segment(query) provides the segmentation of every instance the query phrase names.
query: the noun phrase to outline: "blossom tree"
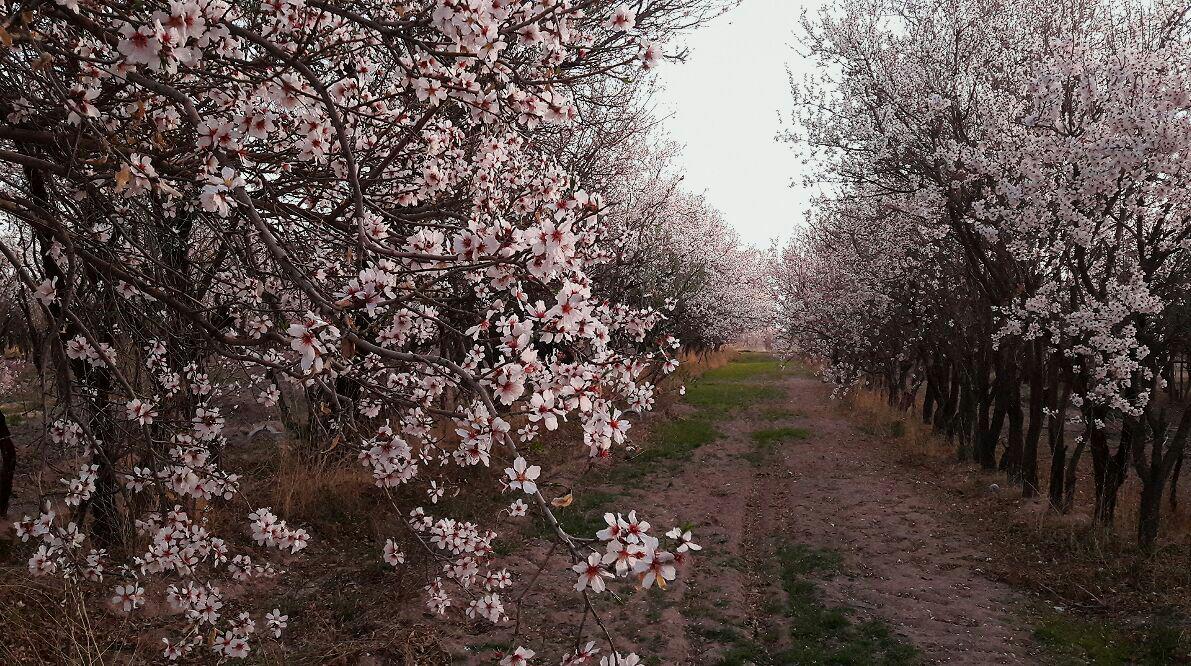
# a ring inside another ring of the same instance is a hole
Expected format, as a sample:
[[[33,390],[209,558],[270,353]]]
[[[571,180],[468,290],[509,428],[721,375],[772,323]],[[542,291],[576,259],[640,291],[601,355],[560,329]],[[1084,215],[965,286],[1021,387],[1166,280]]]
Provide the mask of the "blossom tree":
[[[1074,7],[1042,0],[1009,6],[977,0],[895,7],[883,2],[855,2],[806,22],[807,43],[825,73],[840,72],[839,78],[814,77],[795,86],[797,140],[813,152],[830,192],[819,201],[814,222],[786,251],[778,276],[786,337],[792,348],[826,359],[829,377],[844,384],[874,381],[886,389],[891,403],[908,408],[924,388],[922,417],[959,441],[959,453],[1020,480],[1027,497],[1039,491],[1038,450],[1044,434],[1051,457],[1048,501],[1059,512],[1071,509],[1079,458],[1086,449],[1093,456],[1097,523],[1112,523],[1117,491],[1131,470],[1141,481],[1138,539],[1151,548],[1157,537],[1160,500],[1191,435],[1191,409],[1168,386],[1176,356],[1185,350],[1191,223],[1187,194],[1189,14],[1184,3],[1087,3]],[[997,454],[1005,421],[1010,425],[999,463]],[[1073,444],[1067,441],[1068,424],[1083,431]]]
[[[375,554],[398,567],[414,549],[443,572],[427,584],[427,605],[503,624],[508,614],[502,590],[515,583],[494,553],[491,527],[432,513],[432,506],[454,481],[447,469],[475,470],[480,491],[513,493],[513,512],[537,511],[578,570],[587,619],[608,578],[631,578],[645,587],[675,579],[672,550],[685,548],[690,536],[656,537],[628,510],[608,536],[567,534],[555,518],[525,446],[569,418],[581,424],[586,455],[607,456],[626,440],[623,413],[649,410],[659,378],[676,367],[677,339],[659,332],[666,315],[646,304],[620,302],[591,276],[615,256],[606,198],[573,176],[548,148],[580,115],[592,89],[615,98],[618,84],[660,64],[668,36],[713,15],[718,3],[697,0],[642,0],[634,3],[527,0],[339,3],[291,0],[255,4],[202,0],[124,4],[83,0],[22,7],[5,17],[0,72],[0,159],[8,165],[0,189],[5,228],[0,250],[33,302],[44,374],[57,395],[47,434],[55,461],[73,464],[59,489],[41,493],[41,512],[15,523],[31,550],[30,573],[61,576],[119,611],[134,614],[149,599],[166,599],[177,620],[163,652],[171,660],[206,649],[225,659],[247,656],[257,623],[220,589],[223,582],[279,575],[286,556],[317,546],[317,537],[241,494],[242,478],[223,466],[229,412],[245,392],[266,409],[286,410],[286,394],[304,395],[311,416],[302,436],[354,449],[407,527]],[[243,504],[245,538],[216,530],[211,511]],[[533,652],[517,646],[516,626],[505,663],[524,663]],[[289,620],[276,610],[262,621],[278,637]],[[609,644],[607,662],[624,663]]]
[[[767,327],[772,317],[767,282],[770,257],[767,252],[741,246],[738,236],[704,197],[684,191],[681,176],[674,173],[679,148],[665,142],[637,144],[628,151],[637,167],[608,180],[608,195],[621,203],[608,216],[618,236],[614,259],[602,268],[596,278],[618,292],[631,295],[639,305],[664,311],[668,315],[661,326],[681,340],[689,351],[714,350],[738,339],[743,333]]]

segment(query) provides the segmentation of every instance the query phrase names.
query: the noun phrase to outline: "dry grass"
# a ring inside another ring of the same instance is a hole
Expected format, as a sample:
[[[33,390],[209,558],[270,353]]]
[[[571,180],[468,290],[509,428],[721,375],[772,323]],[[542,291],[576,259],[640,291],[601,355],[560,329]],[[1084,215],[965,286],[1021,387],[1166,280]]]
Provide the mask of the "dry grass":
[[[133,631],[129,637],[119,631],[126,623],[101,610],[97,611],[81,594],[79,589],[56,581],[32,581],[19,570],[5,569],[0,575],[0,664],[101,664],[113,661],[118,653],[134,662],[150,660],[154,656],[141,649]]]
[[[844,408],[859,418],[868,432],[895,444],[900,453],[912,459],[930,460],[945,464],[953,464],[988,477],[989,481],[1012,491],[998,473],[988,473],[957,461],[956,447],[916,417],[922,405],[917,404],[911,412],[903,412],[890,408],[881,393],[866,389],[860,389],[850,393],[843,401]],[[1140,481],[1131,474],[1120,490],[1115,523],[1111,537],[1127,541],[1133,538],[1139,509]],[[1091,453],[1085,450],[1080,459],[1074,506],[1071,513],[1062,522],[1089,521],[1094,492]],[[1167,545],[1191,545],[1191,512],[1184,508],[1174,513],[1170,513],[1168,501],[1164,500],[1161,542]],[[1051,461],[1044,437],[1040,445],[1038,465],[1041,493],[1045,494],[1051,468]],[[1191,506],[1191,484],[1185,480],[1180,485],[1178,496],[1181,508]],[[1068,432],[1067,440],[1070,455],[1076,432]]]
[[[737,354],[737,350],[726,348],[716,351],[697,353],[683,352],[679,358],[681,364],[673,376],[671,381],[684,383],[698,377],[708,371],[727,365]]]
[[[298,524],[307,524],[333,529],[337,525],[365,518],[375,511],[378,498],[373,481],[367,470],[355,461],[308,460],[291,453],[283,453],[275,477],[271,480],[273,504],[279,515]]]
[[[955,459],[954,448],[934,432],[931,427],[912,415],[890,408],[884,396],[879,392],[867,389],[856,389],[846,394],[841,403],[843,408],[859,420],[866,431],[896,444],[901,452],[907,455],[927,459]]]

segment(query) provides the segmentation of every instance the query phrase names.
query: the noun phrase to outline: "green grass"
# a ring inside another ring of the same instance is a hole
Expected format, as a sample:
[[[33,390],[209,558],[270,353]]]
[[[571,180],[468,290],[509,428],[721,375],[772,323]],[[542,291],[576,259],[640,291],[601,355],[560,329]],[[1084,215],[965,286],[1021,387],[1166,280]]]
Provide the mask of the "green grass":
[[[781,584],[787,595],[787,614],[791,623],[791,637],[795,645],[785,653],[785,663],[874,664],[914,664],[920,661],[916,649],[896,638],[886,623],[876,620],[855,623],[849,618],[847,609],[824,605],[817,587],[808,577],[812,575],[827,575],[838,571],[841,563],[840,555],[833,551],[811,548],[797,544],[779,546],[778,556]]]
[[[734,410],[745,409],[753,405],[779,399],[785,395],[784,389],[765,382],[778,376],[782,371],[780,363],[768,355],[743,352],[725,365],[708,371],[687,386],[685,401],[700,410],[705,417],[722,416]]]
[[[835,551],[824,549],[818,549],[800,544],[788,544],[779,548],[778,559],[784,581],[788,578],[816,574],[820,576],[834,575],[839,572],[842,562],[842,557]]]
[[[771,385],[746,383],[738,381],[715,381],[704,378],[687,387],[686,402],[706,413],[716,416],[723,416],[733,411],[747,408],[755,403],[772,401],[783,397],[782,388]]]
[[[690,458],[695,450],[716,440],[720,435],[714,424],[730,410],[745,407],[758,401],[767,400],[780,395],[780,389],[768,385],[744,383],[745,379],[766,376],[780,371],[777,362],[766,356],[743,353],[739,358],[722,367],[711,371],[687,389],[686,402],[697,408],[696,412],[686,417],[654,423],[641,451],[630,463],[612,469],[610,481],[622,481],[632,487],[638,485],[643,477],[657,473],[660,466],[673,466]],[[573,505],[554,511],[561,525],[568,533],[580,536],[590,536],[603,527],[602,513],[618,508],[612,505],[617,494],[599,491],[576,494]],[[539,533],[545,535],[548,530],[544,524],[539,524]]]
[[[776,452],[779,443],[807,438],[810,433],[806,429],[794,427],[777,427],[753,431],[750,436],[754,443],[753,450],[744,454],[743,457],[751,463],[757,465],[764,464],[768,458]]]
[[[720,382],[736,382],[772,378],[778,376],[782,370],[780,361],[768,355],[750,352],[742,352],[726,365],[705,372],[700,379],[705,381]]]
[[[813,577],[827,576],[839,571],[842,559],[837,552],[796,544],[783,544],[777,550],[774,569],[786,597],[784,604],[777,600],[764,606],[773,614],[783,616],[789,626],[790,648],[774,649],[779,636],[767,635],[760,641],[743,638],[737,634],[735,640],[722,640],[728,647],[718,662],[721,666],[808,664],[862,665],[869,664],[899,665],[918,664],[921,660],[916,650],[896,637],[885,622],[874,620],[859,622],[852,621],[848,608],[827,606],[821,599],[821,594]],[[731,634],[721,631],[706,631],[707,638],[730,639]]]
[[[769,378],[782,370],[777,361],[765,355],[743,353],[726,365],[709,371],[687,387],[685,402],[695,408],[696,412],[687,417],[658,423],[651,432],[640,454],[634,458],[632,466],[624,470],[623,474],[632,480],[656,471],[656,463],[670,463],[687,459],[693,451],[714,441],[720,435],[713,424],[734,411],[782,397],[784,391],[779,387],[750,380]]]
[[[764,446],[771,447],[781,442],[805,439],[810,435],[809,431],[804,428],[794,427],[778,427],[756,430],[750,434],[751,439],[756,443]]]
[[[1154,665],[1174,663],[1185,654],[1185,638],[1180,630],[1161,620],[1151,621],[1133,633],[1102,620],[1081,618],[1069,615],[1049,614],[1035,623],[1034,637],[1047,651],[1056,663],[1062,665],[1091,664],[1097,666],[1110,666],[1140,664]]]
[[[650,433],[645,449],[633,461],[637,464],[646,464],[667,460],[686,459],[696,449],[715,440],[719,434],[709,421],[692,417],[659,423]]]
[[[25,419],[24,414],[17,410],[15,410],[11,413],[4,411],[6,422],[9,427],[15,427],[22,424]]]
[[[730,627],[718,626],[720,627],[705,627],[696,625],[692,627],[692,631],[707,641],[717,644],[729,644],[742,642],[743,638],[740,633]]]
[[[506,539],[498,538],[493,540],[492,544],[493,552],[497,557],[505,557],[514,553],[518,550],[519,544],[515,542]]]

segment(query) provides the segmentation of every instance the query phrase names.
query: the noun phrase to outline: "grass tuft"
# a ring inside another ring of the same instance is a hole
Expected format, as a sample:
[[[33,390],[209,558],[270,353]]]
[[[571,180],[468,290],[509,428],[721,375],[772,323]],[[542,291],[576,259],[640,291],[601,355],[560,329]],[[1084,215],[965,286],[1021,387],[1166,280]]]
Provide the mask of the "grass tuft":
[[[771,649],[769,645],[776,644],[777,636],[760,641],[737,638],[720,658],[719,666],[774,666],[786,664],[895,665],[919,664],[921,659],[916,649],[895,636],[887,624],[877,619],[854,623],[847,608],[826,606],[821,599],[821,594],[812,576],[820,577],[837,573],[842,563],[840,555],[834,551],[814,548],[799,544],[784,544],[777,549],[777,574],[786,597],[785,604],[775,603],[770,606],[770,611],[785,617],[788,621],[791,646],[785,649]]]
[[[778,427],[756,430],[750,434],[751,439],[757,444],[770,447],[780,442],[805,439],[810,436],[808,429],[797,427]]]
[[[649,435],[647,446],[643,452],[634,459],[635,463],[646,464],[666,460],[677,460],[686,459],[696,449],[715,440],[719,434],[710,422],[699,418],[684,418],[658,424]]]
[[[1092,664],[1098,666],[1123,666],[1127,664],[1157,665],[1175,663],[1185,652],[1179,648],[1185,639],[1179,629],[1163,621],[1152,621],[1132,632],[1097,619],[1086,619],[1070,615],[1048,614],[1035,624],[1034,637],[1048,652],[1057,665]]]

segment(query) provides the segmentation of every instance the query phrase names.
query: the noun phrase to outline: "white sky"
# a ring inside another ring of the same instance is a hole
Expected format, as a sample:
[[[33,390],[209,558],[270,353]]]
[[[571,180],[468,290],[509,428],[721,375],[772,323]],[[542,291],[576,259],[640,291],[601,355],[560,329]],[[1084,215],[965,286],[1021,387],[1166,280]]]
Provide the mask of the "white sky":
[[[803,218],[810,194],[801,187],[801,166],[792,145],[774,140],[792,109],[786,66],[796,71],[805,66],[795,49],[795,32],[803,7],[813,14],[821,0],[743,0],[741,5],[677,43],[666,45],[669,52],[684,44],[691,50],[686,63],[664,63],[659,69],[658,111],[670,136],[685,147],[681,161],[686,174],[685,187],[692,192],[702,192],[739,232],[744,242],[766,248],[771,238],[786,239]]]

